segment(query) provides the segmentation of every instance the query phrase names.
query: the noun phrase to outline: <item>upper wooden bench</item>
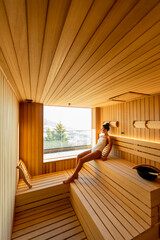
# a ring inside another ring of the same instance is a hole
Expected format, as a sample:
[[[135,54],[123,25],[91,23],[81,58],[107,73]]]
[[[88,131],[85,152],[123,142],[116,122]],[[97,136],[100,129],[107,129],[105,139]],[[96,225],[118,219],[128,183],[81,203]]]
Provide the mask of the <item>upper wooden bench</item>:
[[[141,178],[132,168],[136,164],[117,158],[113,157],[104,162],[98,160],[85,163],[80,173],[80,178],[70,185],[70,195],[71,201],[84,229],[87,234],[88,239],[141,239],[158,239],[158,209],[160,205],[160,184],[158,181],[150,182]],[[70,174],[74,171],[66,171]]]

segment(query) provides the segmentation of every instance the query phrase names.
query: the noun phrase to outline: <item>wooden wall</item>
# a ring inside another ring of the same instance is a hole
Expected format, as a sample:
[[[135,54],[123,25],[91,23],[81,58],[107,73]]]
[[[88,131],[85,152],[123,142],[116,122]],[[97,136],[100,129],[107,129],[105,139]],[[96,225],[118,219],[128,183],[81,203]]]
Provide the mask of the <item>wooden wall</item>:
[[[4,74],[0,70],[0,239],[5,240],[10,240],[11,238],[12,227],[14,214],[14,209],[16,188],[17,184],[16,177],[16,167],[18,159],[19,159],[18,154],[19,154],[18,147],[18,133],[19,121],[18,123],[19,117],[19,105],[17,99],[14,94],[12,90],[8,84]]]
[[[38,103],[33,103],[21,102],[20,105],[20,120],[19,118],[20,124],[20,159],[24,161],[31,175],[37,175],[42,174],[43,151],[43,105]]]
[[[99,134],[101,130],[100,119],[100,110],[102,110],[98,107],[94,107],[96,108],[92,108],[92,145],[95,145],[99,137]]]
[[[33,176],[37,175],[42,174],[70,169],[75,167],[75,159],[69,159],[61,161],[57,161],[45,163],[43,163],[43,104],[35,103],[20,102],[20,107],[20,157],[25,163],[31,175]]]
[[[134,128],[132,124],[134,120],[160,120],[160,95],[155,95],[147,97],[146,97],[136,100],[124,103],[121,103],[109,106],[103,107],[101,109],[101,123],[104,121],[119,121],[119,127],[117,128],[111,128],[110,130],[110,134],[121,136],[134,138],[138,139],[142,139],[150,141],[160,142],[160,130],[156,129],[145,129],[147,128],[142,129]],[[156,163],[150,161],[139,157],[133,156],[130,154],[125,153],[117,151],[114,151],[114,154],[118,156],[123,156],[121,157],[125,158],[130,161],[138,163],[144,162],[156,165]],[[124,134],[121,133],[124,132]]]

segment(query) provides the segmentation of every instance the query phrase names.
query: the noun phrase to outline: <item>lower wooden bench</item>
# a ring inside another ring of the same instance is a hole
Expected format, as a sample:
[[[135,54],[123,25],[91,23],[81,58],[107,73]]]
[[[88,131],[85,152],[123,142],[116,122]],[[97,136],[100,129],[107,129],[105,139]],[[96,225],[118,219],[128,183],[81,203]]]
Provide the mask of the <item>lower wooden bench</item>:
[[[21,178],[18,185],[16,196],[15,207],[15,209],[16,213],[28,209],[39,206],[45,202],[46,203],[53,202],[54,200],[56,201],[64,198],[69,197],[69,186],[63,184],[63,180],[67,178],[68,176],[67,172],[65,171],[61,171],[61,172],[39,175],[32,178],[32,188],[28,190],[28,187]]]
[[[50,239],[59,240],[63,239],[74,240],[78,240],[87,239],[85,234],[79,221],[71,205],[69,196],[69,185],[64,185],[62,181],[69,176],[66,171],[61,171],[63,172],[59,172],[41,175],[32,178],[32,188],[29,190],[23,180],[19,181],[16,197],[16,211],[12,235],[12,239],[19,240],[25,240],[34,239],[41,240]]]

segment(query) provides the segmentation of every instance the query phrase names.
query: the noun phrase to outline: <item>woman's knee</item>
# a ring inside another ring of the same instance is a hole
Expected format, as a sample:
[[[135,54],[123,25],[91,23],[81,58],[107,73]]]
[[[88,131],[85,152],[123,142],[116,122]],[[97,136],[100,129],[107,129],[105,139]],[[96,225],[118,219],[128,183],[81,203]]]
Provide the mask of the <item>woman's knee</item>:
[[[82,165],[83,165],[84,161],[83,157],[82,156],[79,160],[79,164]]]
[[[77,155],[77,159],[83,158],[82,157],[83,155],[81,153]]]

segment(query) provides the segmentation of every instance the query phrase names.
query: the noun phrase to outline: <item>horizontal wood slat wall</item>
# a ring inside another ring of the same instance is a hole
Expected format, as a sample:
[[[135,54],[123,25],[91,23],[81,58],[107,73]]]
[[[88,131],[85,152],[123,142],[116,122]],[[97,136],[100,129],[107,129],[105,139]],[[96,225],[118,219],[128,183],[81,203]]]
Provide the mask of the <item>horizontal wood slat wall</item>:
[[[132,124],[134,120],[142,121],[147,120],[157,121],[160,120],[160,96],[159,94],[151,96],[147,97],[146,97],[136,100],[124,103],[121,103],[101,108],[101,123],[104,121],[119,121],[119,127],[117,128],[111,128],[110,130],[110,134],[113,135],[128,137],[138,139],[142,139],[155,142],[159,142],[160,144],[160,130],[158,129],[153,129],[141,128],[143,129],[138,128],[134,128]],[[118,156],[126,159],[132,162],[139,163],[145,163],[154,165],[160,168],[160,164],[150,160],[127,153],[122,152],[114,149],[113,153]],[[124,134],[120,133],[124,132]]]
[[[47,163],[43,163],[43,104],[35,103],[20,102],[20,159],[22,159],[25,163],[28,169],[29,173],[33,176],[41,174],[49,173],[57,171],[60,171],[73,168],[75,167],[75,159],[69,159],[61,161],[56,161]]]
[[[17,182],[16,177],[16,167],[18,159],[19,159],[18,154],[18,143],[19,111],[19,105],[16,97],[8,84],[4,75],[0,70],[0,239],[7,240],[11,239],[11,235],[13,222],[15,198]]]

